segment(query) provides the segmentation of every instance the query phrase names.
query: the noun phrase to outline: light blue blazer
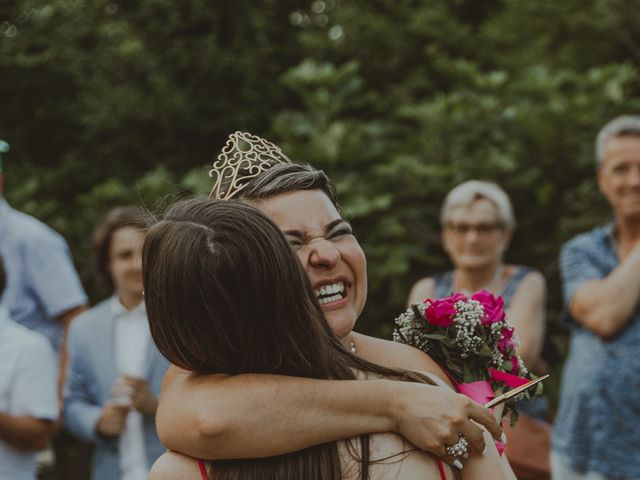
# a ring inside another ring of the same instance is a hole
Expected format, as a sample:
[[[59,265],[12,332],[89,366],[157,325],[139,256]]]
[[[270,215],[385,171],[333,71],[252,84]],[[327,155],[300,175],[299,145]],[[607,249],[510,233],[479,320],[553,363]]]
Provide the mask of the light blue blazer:
[[[96,426],[100,417],[102,406],[112,397],[111,390],[118,377],[114,355],[115,347],[115,320],[109,298],[76,318],[71,325],[68,341],[69,360],[64,395],[63,422],[72,433],[95,444],[92,472],[92,480],[117,480],[121,478],[119,462],[118,439],[106,439],[96,434]],[[154,393],[159,396],[161,384],[169,363],[159,352],[153,342],[149,342],[147,357],[148,370],[145,377]],[[157,437],[154,418],[144,417],[145,445],[148,467],[166,450]]]

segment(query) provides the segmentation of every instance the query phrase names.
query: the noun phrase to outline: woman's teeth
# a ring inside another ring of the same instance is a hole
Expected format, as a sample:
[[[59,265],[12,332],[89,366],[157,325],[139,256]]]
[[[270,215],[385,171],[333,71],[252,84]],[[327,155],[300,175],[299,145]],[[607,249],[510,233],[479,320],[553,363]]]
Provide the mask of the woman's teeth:
[[[337,301],[344,297],[344,292],[345,288],[343,282],[337,282],[333,284],[325,285],[315,290],[316,295],[321,305]]]

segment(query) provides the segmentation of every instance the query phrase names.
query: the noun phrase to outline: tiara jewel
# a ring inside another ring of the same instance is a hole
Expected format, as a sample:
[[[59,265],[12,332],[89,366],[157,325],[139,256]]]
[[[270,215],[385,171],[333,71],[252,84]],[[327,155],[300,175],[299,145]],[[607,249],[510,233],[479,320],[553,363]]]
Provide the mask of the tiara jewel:
[[[245,132],[237,131],[230,135],[226,143],[209,172],[209,176],[214,179],[214,185],[209,197],[221,200],[225,200],[234,196],[248,185],[248,181],[277,164],[291,163],[290,159],[284,154],[278,146],[258,136]]]

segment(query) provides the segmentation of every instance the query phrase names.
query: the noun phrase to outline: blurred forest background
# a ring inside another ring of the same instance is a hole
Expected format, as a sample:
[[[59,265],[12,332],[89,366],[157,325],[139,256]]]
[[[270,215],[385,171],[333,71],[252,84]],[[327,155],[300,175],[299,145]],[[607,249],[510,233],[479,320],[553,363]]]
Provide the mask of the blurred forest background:
[[[6,157],[7,198],[12,205],[45,221],[66,236],[93,302],[103,297],[89,269],[90,233],[98,218],[112,206],[133,202],[154,210],[184,194],[209,191],[208,168],[230,132],[245,129],[278,143],[292,159],[325,169],[338,183],[341,204],[352,222],[369,258],[370,302],[358,330],[383,336],[390,335],[392,319],[403,309],[408,289],[417,278],[450,267],[439,241],[438,211],[449,188],[470,178],[495,180],[511,194],[519,224],[507,260],[537,266],[550,281],[549,316],[551,340],[563,349],[557,255],[561,244],[576,233],[608,220],[609,210],[595,187],[593,141],[600,126],[619,113],[640,112],[640,0],[317,0],[313,1],[275,0],[143,0],[123,2],[96,0],[0,0],[0,136],[12,146]]]

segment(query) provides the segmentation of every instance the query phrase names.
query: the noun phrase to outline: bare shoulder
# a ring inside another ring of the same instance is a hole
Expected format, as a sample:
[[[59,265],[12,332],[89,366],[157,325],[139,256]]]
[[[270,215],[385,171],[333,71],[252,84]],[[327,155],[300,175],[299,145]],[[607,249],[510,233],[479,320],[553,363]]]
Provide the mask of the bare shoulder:
[[[175,383],[179,381],[185,377],[188,373],[188,372],[174,365],[170,365],[164,377],[162,385],[162,390],[169,388]]]
[[[190,457],[169,450],[159,457],[153,465],[149,473],[148,480],[201,480],[201,477],[196,460]]]
[[[370,434],[369,452],[371,463],[369,470],[369,477],[379,480],[412,480],[418,478],[422,480],[440,479],[435,460],[431,455],[418,449],[398,434],[389,433]],[[343,480],[353,480],[359,478],[359,462],[354,460],[353,445],[346,454],[344,445],[352,441],[348,440],[337,445],[341,455],[343,474]],[[451,478],[452,472],[446,465],[447,478]]]
[[[431,277],[426,277],[417,281],[413,286],[410,292],[407,302],[407,306],[419,302],[424,301],[425,299],[433,296],[435,289],[435,280]]]
[[[524,277],[515,292],[514,296],[524,296],[532,298],[538,298],[546,295],[546,281],[543,275],[538,270],[533,270]]]
[[[546,287],[546,281],[542,273],[537,270],[532,270],[526,275],[524,277],[521,284],[528,284],[529,286],[533,286]]]
[[[368,361],[382,366],[407,370],[424,371],[439,377],[449,385],[449,381],[441,367],[427,354],[420,350],[411,346],[397,342],[372,337],[353,332],[354,340],[359,355]]]

